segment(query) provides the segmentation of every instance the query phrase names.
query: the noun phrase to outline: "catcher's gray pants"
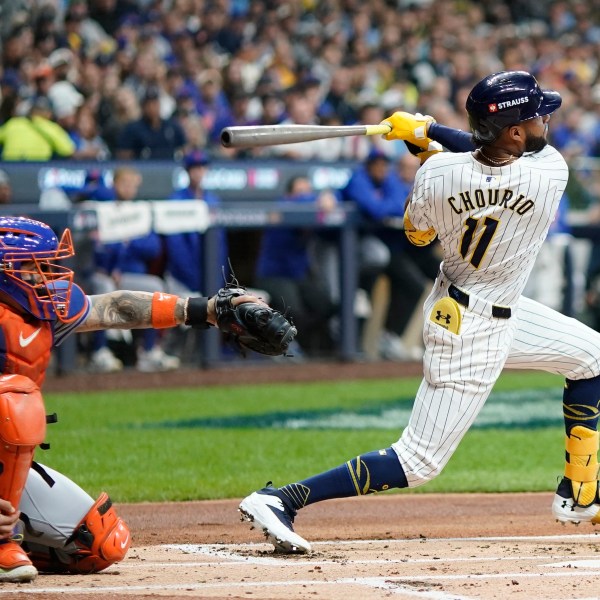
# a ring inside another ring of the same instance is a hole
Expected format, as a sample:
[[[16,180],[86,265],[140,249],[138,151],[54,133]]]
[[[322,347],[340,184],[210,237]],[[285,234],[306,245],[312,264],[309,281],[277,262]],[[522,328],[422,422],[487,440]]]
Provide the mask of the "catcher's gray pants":
[[[93,498],[67,477],[48,467],[40,465],[43,475],[34,468],[30,469],[26,484],[19,507],[20,512],[27,517],[31,530],[27,527],[24,533],[24,539],[32,550],[37,546],[45,546],[63,550],[68,553],[77,550],[74,542],[65,547],[66,541],[89,511],[95,502]]]

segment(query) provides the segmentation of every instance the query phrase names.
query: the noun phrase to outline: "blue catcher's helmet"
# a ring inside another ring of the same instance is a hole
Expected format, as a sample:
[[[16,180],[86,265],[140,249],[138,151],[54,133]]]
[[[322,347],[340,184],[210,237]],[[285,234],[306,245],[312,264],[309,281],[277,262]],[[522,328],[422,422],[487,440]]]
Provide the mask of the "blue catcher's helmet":
[[[486,77],[473,87],[466,101],[466,108],[475,143],[480,144],[491,143],[496,139],[503,128],[533,118],[550,114],[560,107],[562,100],[560,94],[555,91],[540,89],[537,80],[530,74],[523,71],[506,71],[493,74]]]
[[[64,322],[69,322],[69,307],[73,281],[73,270],[58,263],[73,256],[74,252],[70,231],[66,229],[59,241],[56,235],[49,226],[41,222],[23,217],[0,217],[0,291],[36,318],[43,320],[53,320],[57,318]]]

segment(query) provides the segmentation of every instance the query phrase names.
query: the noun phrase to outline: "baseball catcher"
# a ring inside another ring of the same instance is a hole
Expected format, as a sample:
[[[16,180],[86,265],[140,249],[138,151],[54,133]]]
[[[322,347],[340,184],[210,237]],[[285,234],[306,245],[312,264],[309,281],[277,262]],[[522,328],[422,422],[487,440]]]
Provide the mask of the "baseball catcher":
[[[241,347],[271,355],[284,354],[297,331],[285,317],[235,283],[229,284],[212,297],[180,297],[174,294],[122,290],[89,296],[74,282],[74,273],[65,262],[75,254],[70,233],[66,229],[60,239],[45,223],[22,217],[0,217],[0,336],[3,341],[0,356],[0,582],[26,582],[34,580],[38,572],[86,574],[101,571],[124,558],[131,544],[131,535],[128,525],[119,515],[106,491],[94,499],[64,474],[33,460],[36,450],[45,440],[47,418],[41,390],[53,347],[59,345],[72,333],[110,329],[169,328],[184,325],[200,328],[216,326],[231,334]]]

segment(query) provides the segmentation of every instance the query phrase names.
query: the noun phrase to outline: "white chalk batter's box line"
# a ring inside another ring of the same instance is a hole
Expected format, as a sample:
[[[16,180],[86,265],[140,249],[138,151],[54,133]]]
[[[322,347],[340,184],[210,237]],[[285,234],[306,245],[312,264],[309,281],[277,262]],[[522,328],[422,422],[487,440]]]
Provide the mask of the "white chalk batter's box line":
[[[231,567],[238,566],[242,567],[249,564],[278,567],[301,566],[312,567],[316,566],[341,565],[341,560],[312,560],[299,557],[295,559],[280,559],[264,557],[251,557],[225,552],[203,552],[203,554],[224,559],[219,561],[198,561],[172,562],[150,561],[145,559],[143,563],[121,563],[117,566],[118,570],[137,570],[146,568],[151,569],[157,567],[209,567],[224,566]],[[517,556],[519,557],[494,556],[459,558],[402,559],[344,559],[342,563],[355,565],[434,564],[468,563],[473,562],[507,561],[514,562],[538,561],[542,558],[538,556]],[[567,555],[552,555],[544,556],[544,560],[563,560],[565,563],[542,566],[556,566],[573,567],[575,563],[579,567],[600,568],[600,561],[598,554],[590,555],[578,555],[576,562],[571,560],[572,552]],[[183,549],[186,554],[190,554],[187,549]],[[171,545],[171,549],[177,548]]]
[[[429,575],[370,577],[341,578],[328,581],[305,580],[287,581],[197,583],[103,586],[96,582],[94,586],[72,586],[36,587],[26,588],[20,585],[17,592],[13,586],[0,588],[0,595],[17,593],[20,595],[39,594],[105,594],[114,593],[121,594],[126,598],[128,593],[160,591],[174,591],[199,592],[218,589],[244,591],[260,588],[281,588],[299,586],[306,588],[323,587],[334,585],[356,585],[385,591],[395,594],[429,600],[474,600],[469,596],[449,594],[448,592],[419,589],[413,587],[416,580],[421,584],[428,582],[502,580],[506,579],[559,578],[598,576],[598,571],[576,571],[553,573],[521,573],[433,576]],[[560,600],[598,600],[598,596],[587,598],[570,598],[565,596]]]
[[[160,546],[167,549],[178,550],[188,555],[198,555],[209,556],[225,560],[212,562],[181,562],[181,566],[241,565],[252,564],[277,567],[294,565],[313,566],[340,565],[340,560],[332,560],[322,559],[314,560],[302,555],[289,556],[284,558],[278,558],[277,553],[270,556],[257,556],[239,553],[249,551],[263,551],[268,552],[273,546],[266,544],[229,544],[209,545],[187,544],[172,544]],[[570,561],[573,557],[572,548],[568,554],[554,554],[542,557],[538,555],[499,556],[463,557],[456,558],[446,557],[390,559],[344,559],[345,564],[363,565],[424,564],[463,563],[492,561],[525,561],[556,560]],[[588,567],[600,566],[600,559],[596,553],[591,555],[577,555],[577,561],[589,559]],[[339,541],[313,542],[314,547],[334,545],[339,546]],[[345,540],[344,545],[362,545],[369,542],[362,540],[355,542]],[[389,540],[372,540],[372,544],[389,546]],[[474,541],[478,542],[490,540],[490,538],[472,538],[467,541]],[[149,563],[145,561],[146,566],[157,565],[169,565],[174,563]],[[135,568],[139,565],[123,563],[119,566]],[[449,539],[432,539],[431,542],[450,541],[456,541]],[[402,542],[394,540],[397,544]],[[467,538],[461,538],[462,542]],[[548,538],[542,538],[543,542]]]
[[[196,554],[212,556],[225,559],[232,562],[263,564],[270,565],[289,565],[291,560],[298,560],[301,564],[310,565],[337,564],[336,561],[321,560],[313,561],[299,554],[293,557],[277,558],[277,553],[270,556],[249,556],[238,552],[247,550],[267,551],[273,547],[269,544],[263,543],[246,543],[244,544],[170,544],[161,547],[179,550],[187,554]],[[595,534],[575,534],[571,535],[537,536],[485,537],[455,538],[429,538],[357,540],[318,541],[311,544],[316,548],[323,546],[351,546],[382,545],[389,546],[394,545],[451,542],[471,542],[475,543],[488,542],[521,542],[528,541],[545,543],[550,541],[561,542],[588,540],[597,540],[599,536]],[[348,562],[355,564],[397,564],[436,562],[467,562],[485,560],[514,560],[509,557],[488,558],[404,559],[397,560],[393,559],[354,559]],[[570,558],[571,554],[567,556],[560,555],[547,557],[552,560]],[[520,560],[538,560],[539,556],[528,557],[522,556]],[[596,558],[597,554],[590,556],[581,556],[578,558]]]
[[[472,600],[470,596],[448,594],[448,592],[414,588],[414,582],[433,583],[469,581],[504,580],[545,578],[596,577],[600,576],[600,559],[588,556],[579,556],[574,560],[567,556],[557,555],[538,557],[512,555],[511,557],[490,557],[457,559],[447,558],[392,560],[344,560],[344,565],[365,564],[404,564],[432,562],[439,564],[447,562],[480,562],[490,560],[562,560],[566,562],[544,564],[539,566],[550,570],[533,573],[513,573],[442,574],[430,575],[418,573],[414,575],[370,577],[348,577],[329,581],[297,580],[250,582],[215,582],[110,586],[104,586],[96,580],[93,586],[71,586],[37,587],[43,580],[43,574],[34,584],[21,585],[17,589],[9,585],[0,587],[0,595],[18,593],[23,595],[60,593],[65,594],[79,594],[118,593],[126,597],[130,593],[160,591],[185,591],[190,592],[215,589],[225,589],[243,591],[260,588],[280,588],[293,586],[320,587],[335,585],[355,585],[428,600]],[[267,548],[268,544],[187,545],[165,545],[160,548],[180,551],[186,554],[194,553],[228,560],[216,562],[162,562],[145,560],[142,564],[129,565],[125,562],[113,566],[106,572],[118,571],[126,567],[138,568],[148,566],[171,568],[202,566],[227,566],[262,563],[268,566],[333,564],[340,565],[339,561],[312,561],[299,556],[296,561],[266,557],[250,557],[236,554],[230,550],[246,551]],[[430,542],[449,542],[528,541],[551,542],[598,539],[596,534],[582,535],[462,538],[438,538],[399,540],[356,540],[315,542],[314,546],[348,546],[380,544],[387,545]],[[565,598],[561,600],[597,600],[597,598]],[[552,571],[553,568],[564,568],[568,571]]]

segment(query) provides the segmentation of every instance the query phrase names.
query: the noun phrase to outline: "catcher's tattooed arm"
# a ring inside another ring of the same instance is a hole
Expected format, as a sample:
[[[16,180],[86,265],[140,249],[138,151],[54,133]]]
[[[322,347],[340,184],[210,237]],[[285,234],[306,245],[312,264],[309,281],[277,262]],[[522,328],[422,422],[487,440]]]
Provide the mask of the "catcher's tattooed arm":
[[[77,327],[77,331],[81,332],[106,329],[137,329],[153,327],[152,312],[154,297],[153,293],[137,291],[116,291],[104,294],[90,296],[91,304],[90,311],[87,318]],[[193,306],[195,315],[201,315],[200,319],[204,319],[207,324],[216,325],[215,297],[207,298],[176,298],[173,305],[173,326],[180,324],[196,324],[190,322],[188,313]],[[234,305],[246,302],[263,302],[254,296],[246,294],[233,300]],[[186,314],[189,318],[186,323]]]
[[[116,291],[105,294],[90,296],[91,304],[89,315],[80,325],[77,329],[78,332],[105,329],[127,329],[148,328],[152,326],[151,314],[153,294],[148,292],[134,291]],[[184,322],[184,309],[187,299],[178,298],[175,308],[175,318],[179,324]]]

